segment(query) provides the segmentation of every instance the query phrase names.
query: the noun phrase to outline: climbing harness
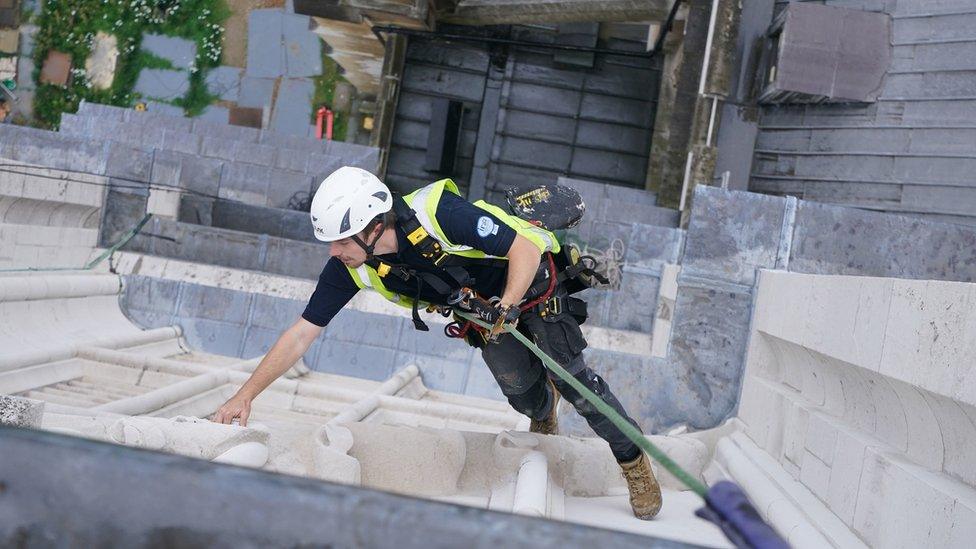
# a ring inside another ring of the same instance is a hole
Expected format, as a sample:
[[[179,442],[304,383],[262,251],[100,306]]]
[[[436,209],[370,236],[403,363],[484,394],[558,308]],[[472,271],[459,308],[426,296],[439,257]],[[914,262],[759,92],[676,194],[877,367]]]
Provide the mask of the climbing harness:
[[[695,513],[699,516],[718,525],[733,544],[740,548],[787,549],[789,545],[772,527],[765,523],[740,487],[729,481],[719,482],[709,488],[681,467],[644,436],[642,432],[602,399],[591,391],[512,325],[504,324],[503,330],[514,337],[540,360],[548,369],[574,389],[590,403],[631,441],[649,455],[684,485],[704,500],[706,506]],[[466,312],[456,312],[457,315],[482,328],[489,329],[489,325],[478,317]]]

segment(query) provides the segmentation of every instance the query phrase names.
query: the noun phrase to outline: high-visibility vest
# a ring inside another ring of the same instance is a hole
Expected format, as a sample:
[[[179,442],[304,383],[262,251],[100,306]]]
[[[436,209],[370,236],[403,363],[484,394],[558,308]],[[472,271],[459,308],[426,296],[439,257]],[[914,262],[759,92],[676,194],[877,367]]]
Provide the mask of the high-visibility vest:
[[[404,201],[416,212],[417,219],[428,234],[439,242],[443,251],[451,255],[469,258],[490,258],[506,260],[505,257],[493,256],[469,246],[453,244],[446,236],[437,220],[436,214],[443,192],[446,190],[460,196],[457,186],[451,179],[443,179],[419,189],[403,197]],[[546,252],[558,253],[561,246],[553,233],[512,215],[498,207],[479,199],[474,206],[490,213],[534,244],[540,251],[540,255]],[[413,299],[390,290],[384,284],[382,278],[376,270],[364,263],[356,269],[346,266],[355,284],[361,289],[373,289],[390,301],[409,308],[413,307]]]

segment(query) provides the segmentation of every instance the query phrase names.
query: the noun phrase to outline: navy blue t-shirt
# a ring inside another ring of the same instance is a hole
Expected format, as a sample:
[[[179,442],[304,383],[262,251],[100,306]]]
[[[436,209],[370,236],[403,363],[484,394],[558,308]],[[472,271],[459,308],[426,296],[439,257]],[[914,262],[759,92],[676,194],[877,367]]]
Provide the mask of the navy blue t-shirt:
[[[445,235],[453,244],[469,246],[494,256],[506,256],[516,236],[516,232],[493,215],[477,207],[451,192],[445,191],[440,200],[436,218]],[[302,316],[308,321],[319,326],[325,326],[357,292],[358,288],[344,264],[333,256],[326,264],[321,274],[316,288]],[[398,253],[376,256],[387,263],[406,265],[416,270],[429,272],[437,276],[450,286],[456,286],[451,277],[422,257],[408,241],[402,228],[397,223],[395,227],[398,245]],[[501,296],[505,287],[507,268],[500,266],[478,266],[465,267],[474,281],[472,287],[483,296]],[[412,298],[417,294],[416,280],[406,282],[394,276],[387,276],[382,280],[388,289]],[[446,304],[443,296],[425,284],[421,287],[421,301],[439,304]]]

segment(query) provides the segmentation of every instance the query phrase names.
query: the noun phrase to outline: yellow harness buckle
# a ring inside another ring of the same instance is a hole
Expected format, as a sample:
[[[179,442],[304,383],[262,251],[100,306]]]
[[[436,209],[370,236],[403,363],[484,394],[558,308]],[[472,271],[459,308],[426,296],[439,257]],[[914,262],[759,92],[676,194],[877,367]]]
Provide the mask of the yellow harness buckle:
[[[379,277],[385,277],[391,270],[391,266],[385,263],[381,262],[376,270]]]
[[[421,226],[407,235],[408,240],[414,245],[416,245],[423,240],[429,236],[426,230]]]

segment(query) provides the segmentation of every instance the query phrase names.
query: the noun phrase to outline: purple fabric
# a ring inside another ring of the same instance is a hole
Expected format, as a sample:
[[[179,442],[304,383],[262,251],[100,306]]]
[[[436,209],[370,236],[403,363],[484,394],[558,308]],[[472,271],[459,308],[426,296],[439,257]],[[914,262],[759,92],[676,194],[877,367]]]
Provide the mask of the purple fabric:
[[[734,545],[741,548],[770,549],[789,549],[789,545],[776,531],[763,520],[742,490],[733,482],[723,481],[711,486],[706,497],[707,506],[695,512],[698,516],[719,526]]]

